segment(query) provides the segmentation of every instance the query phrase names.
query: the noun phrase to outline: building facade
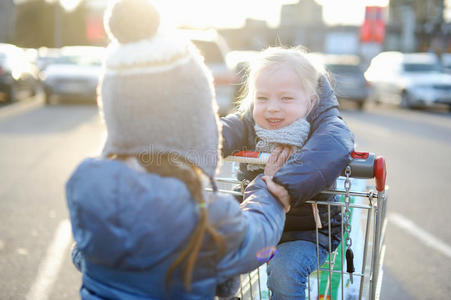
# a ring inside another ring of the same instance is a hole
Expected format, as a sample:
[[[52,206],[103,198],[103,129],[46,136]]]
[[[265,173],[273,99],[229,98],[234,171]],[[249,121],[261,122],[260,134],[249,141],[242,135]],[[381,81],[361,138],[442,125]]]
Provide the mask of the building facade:
[[[15,32],[16,14],[14,2],[13,0],[1,0],[0,3],[0,43],[10,43],[14,41],[15,37]]]
[[[451,52],[451,22],[445,18],[446,4],[445,0],[391,0],[389,6],[389,12],[387,34],[386,49],[393,50],[399,50],[407,52],[422,51]]]

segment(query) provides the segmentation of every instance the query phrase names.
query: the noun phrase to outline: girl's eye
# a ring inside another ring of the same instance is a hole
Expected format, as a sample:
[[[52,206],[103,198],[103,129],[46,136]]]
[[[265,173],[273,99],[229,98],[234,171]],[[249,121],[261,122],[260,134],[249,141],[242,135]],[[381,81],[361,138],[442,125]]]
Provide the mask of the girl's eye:
[[[256,96],[257,101],[258,101],[262,102],[267,100],[267,98],[262,96],[258,96],[257,98]]]
[[[288,96],[286,96],[281,98],[283,99],[281,100],[286,101],[291,101],[295,98]]]

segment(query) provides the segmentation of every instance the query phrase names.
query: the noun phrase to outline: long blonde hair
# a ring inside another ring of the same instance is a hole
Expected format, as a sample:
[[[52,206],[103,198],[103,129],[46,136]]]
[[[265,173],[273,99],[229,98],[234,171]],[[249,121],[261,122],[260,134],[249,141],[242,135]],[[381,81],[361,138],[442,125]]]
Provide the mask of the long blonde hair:
[[[179,156],[173,156],[168,153],[159,153],[157,159],[143,159],[144,155],[137,155],[136,158],[141,166],[145,168],[147,172],[159,174],[164,177],[174,177],[184,182],[194,201],[193,205],[198,205],[200,214],[197,225],[191,234],[187,242],[187,246],[183,249],[179,255],[170,266],[166,275],[166,287],[168,287],[173,274],[178,267],[182,266],[182,280],[186,289],[190,290],[192,279],[192,275],[197,257],[206,233],[210,234],[218,249],[217,259],[221,258],[224,254],[225,244],[223,237],[208,221],[208,215],[203,191],[202,180],[202,171],[196,166],[187,160]],[[124,160],[132,156],[124,155],[115,155],[109,158]]]
[[[278,47],[269,47],[258,54],[250,63],[246,72],[245,81],[238,100],[238,110],[242,115],[251,110],[254,96],[254,85],[257,75],[263,70],[275,67],[280,65],[290,67],[299,77],[299,84],[309,97],[311,101],[307,114],[311,111],[318,99],[317,89],[319,79],[323,71],[321,67],[315,64],[307,58],[307,53],[305,49],[299,46],[299,47],[288,48]]]

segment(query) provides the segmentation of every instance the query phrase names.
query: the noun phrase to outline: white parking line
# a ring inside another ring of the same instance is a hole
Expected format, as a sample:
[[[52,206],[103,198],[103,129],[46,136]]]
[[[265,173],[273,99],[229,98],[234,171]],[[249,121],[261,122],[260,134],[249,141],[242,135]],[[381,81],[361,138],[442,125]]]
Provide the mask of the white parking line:
[[[400,227],[405,230],[412,235],[416,237],[426,245],[438,251],[443,254],[449,258],[451,258],[451,246],[447,245],[447,244],[426,231],[418,226],[412,221],[408,219],[400,214],[396,213],[389,213],[389,220],[394,224]]]
[[[47,251],[46,256],[39,266],[38,274],[26,297],[27,300],[44,300],[49,298],[53,285],[56,280],[66,254],[67,248],[71,241],[71,228],[69,220],[67,219],[61,221],[57,228],[54,238]]]

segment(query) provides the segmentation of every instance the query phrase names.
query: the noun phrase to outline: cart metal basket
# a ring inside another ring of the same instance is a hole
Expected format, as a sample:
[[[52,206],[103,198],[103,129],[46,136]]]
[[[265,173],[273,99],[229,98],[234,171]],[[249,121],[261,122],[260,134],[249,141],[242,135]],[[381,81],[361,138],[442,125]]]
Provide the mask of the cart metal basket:
[[[307,299],[379,299],[383,272],[382,268],[385,250],[384,237],[386,222],[385,216],[387,201],[387,187],[385,186],[386,168],[384,159],[372,153],[362,152],[352,152],[353,159],[337,180],[336,188],[323,191],[322,194],[334,194],[339,196],[340,201],[334,202],[310,200],[309,203],[327,207],[329,220],[332,206],[337,206],[341,208],[342,217],[341,228],[341,243],[335,251],[329,250],[329,256],[326,262],[320,266],[318,261],[318,270],[310,275],[306,292]],[[241,275],[241,285],[237,297],[241,299],[270,299],[270,293],[266,286],[266,264],[249,273]],[[267,160],[268,154],[253,152],[240,152],[225,159],[233,164],[240,163],[257,163],[264,164]],[[233,190],[232,185],[241,184],[243,191],[245,183],[234,178],[237,166],[232,165],[232,178],[217,178],[221,192],[238,195],[243,194]],[[347,272],[346,251],[351,248],[354,256],[353,264],[355,268],[355,272]],[[332,238],[329,234],[329,246]],[[317,252],[319,246],[317,242]],[[316,232],[318,237],[318,228]]]

